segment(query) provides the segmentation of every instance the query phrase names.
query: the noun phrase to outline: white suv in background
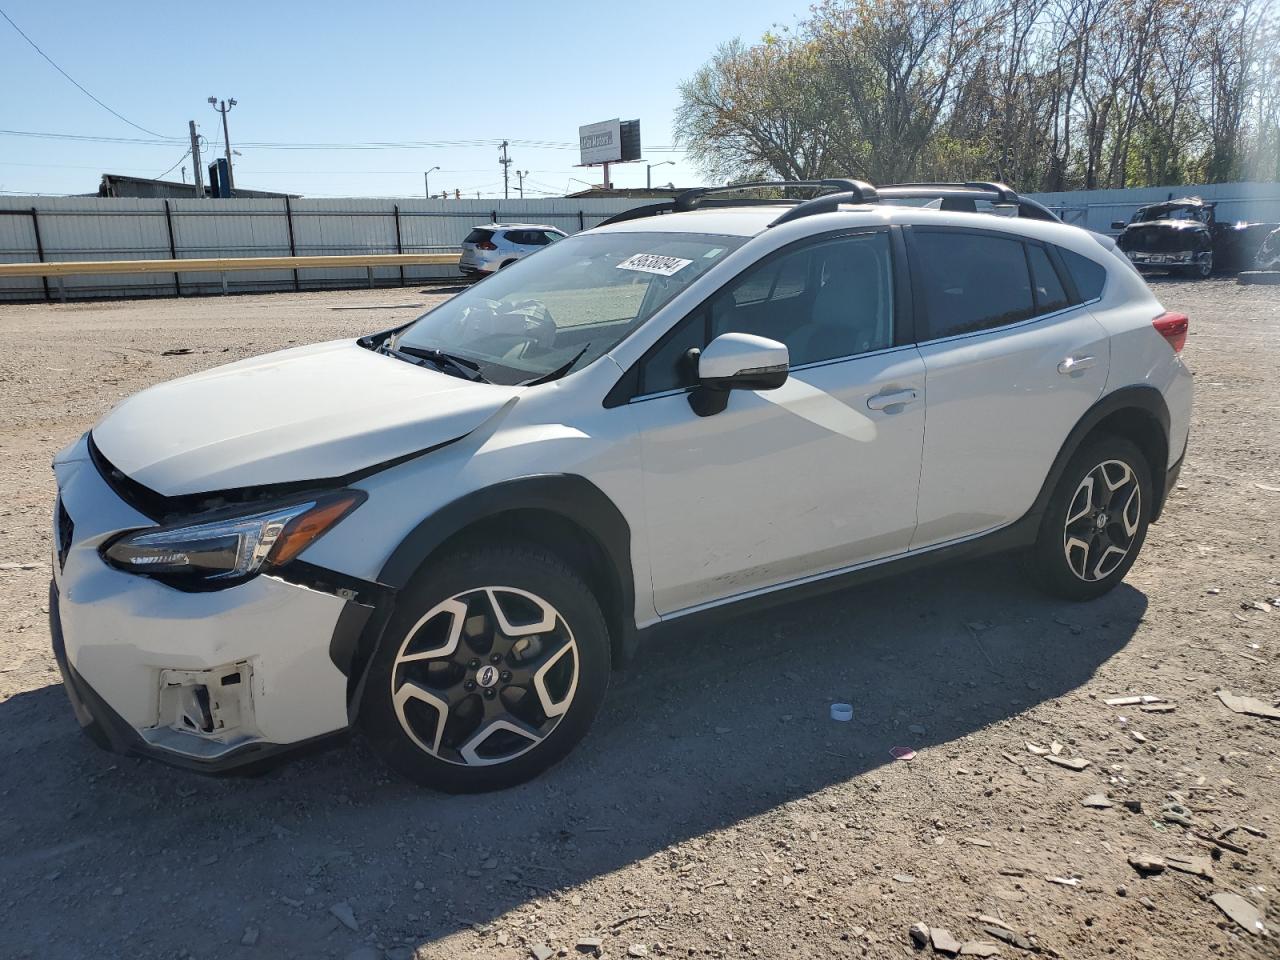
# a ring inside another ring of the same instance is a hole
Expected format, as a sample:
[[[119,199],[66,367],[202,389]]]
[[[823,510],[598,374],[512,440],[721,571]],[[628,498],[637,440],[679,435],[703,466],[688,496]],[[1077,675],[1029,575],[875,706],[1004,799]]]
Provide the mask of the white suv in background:
[[[359,339],[310,345],[220,367],[143,391],[123,402],[54,460],[59,489],[50,605],[55,650],[78,720],[100,745],[205,770],[231,769],[361,728],[387,762],[419,783],[461,792],[519,783],[563,757],[584,734],[604,699],[610,673],[646,633],[987,550],[1020,549],[1049,593],[1087,601],[1115,587],[1134,561],[1177,476],[1188,437],[1192,387],[1180,354],[1188,318],[1166,312],[1112,241],[1025,210],[1018,218],[882,202],[875,188],[857,181],[770,185],[827,192],[806,200],[732,206],[703,190],[621,215],[455,296],[410,324]],[[937,188],[884,189],[887,202]]]
[[[488,275],[563,238],[568,235],[553,226],[534,224],[495,224],[476,225],[461,243],[460,271],[465,275],[474,277]]]

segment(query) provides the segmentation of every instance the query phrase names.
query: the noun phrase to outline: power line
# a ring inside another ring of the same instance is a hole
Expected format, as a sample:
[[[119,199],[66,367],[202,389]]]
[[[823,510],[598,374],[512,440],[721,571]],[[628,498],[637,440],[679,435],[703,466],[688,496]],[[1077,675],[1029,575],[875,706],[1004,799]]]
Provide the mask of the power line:
[[[430,148],[434,149],[500,147],[502,142],[497,138],[468,140],[398,141],[340,142],[331,143],[309,142],[242,141],[240,146],[258,149],[306,150],[374,150]],[[171,145],[184,142],[186,138],[167,138],[156,135],[157,139],[132,138],[0,129],[0,135],[46,139],[143,145]],[[548,142],[509,140],[508,144],[528,147],[534,149],[577,150],[577,144],[557,144]],[[650,153],[685,153],[685,149],[667,145],[646,147]]]
[[[40,48],[12,19],[1,7],[0,14],[31,47],[43,58],[78,89],[101,107],[125,123],[154,137],[164,136],[133,122],[110,107],[72,77]]]
[[[192,152],[189,148],[174,164],[162,173],[151,179],[159,180],[162,179],[174,169],[180,165]]]

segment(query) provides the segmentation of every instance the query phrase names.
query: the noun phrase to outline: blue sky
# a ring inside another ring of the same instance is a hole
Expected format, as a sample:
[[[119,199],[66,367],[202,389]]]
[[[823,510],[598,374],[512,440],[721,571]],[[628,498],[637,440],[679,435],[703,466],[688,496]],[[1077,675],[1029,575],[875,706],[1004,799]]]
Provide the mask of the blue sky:
[[[96,3],[85,0],[0,0],[0,7],[67,73],[127,120],[167,138],[186,138],[187,121],[194,118],[207,141],[221,150],[220,118],[206,102],[209,95],[237,98],[230,122],[238,185],[318,196],[422,196],[423,171],[438,164],[430,189],[461,188],[466,196],[502,196],[497,148],[486,145],[345,150],[254,147],[250,143],[325,144],[512,139],[567,145],[561,149],[514,144],[512,169],[528,170],[527,197],[582,189],[571,177],[599,183],[600,171],[575,169],[578,125],[613,118],[640,118],[647,162],[677,161],[653,170],[654,183],[696,184],[704,180],[679,152],[658,150],[673,143],[671,124],[679,86],[729,38],[756,39],[774,23],[790,23],[809,6],[802,0],[649,0],[639,3],[489,0],[468,5],[369,1],[365,2]],[[172,180],[179,176],[186,142],[137,144],[45,139],[0,133],[0,192],[11,193],[87,193],[95,190],[102,171],[156,177],[173,165]],[[37,54],[4,19],[0,21],[0,130],[154,140],[94,103]],[[612,178],[616,186],[644,186],[645,165],[614,166]]]

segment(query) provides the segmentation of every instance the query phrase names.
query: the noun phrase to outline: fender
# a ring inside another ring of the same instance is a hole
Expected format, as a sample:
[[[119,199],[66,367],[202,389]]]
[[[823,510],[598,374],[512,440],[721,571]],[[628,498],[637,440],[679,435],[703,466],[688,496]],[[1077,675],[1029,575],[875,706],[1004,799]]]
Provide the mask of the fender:
[[[1018,524],[1028,526],[1031,532],[1038,531],[1040,520],[1047,508],[1048,502],[1068,463],[1090,433],[1107,418],[1123,411],[1136,410],[1149,417],[1159,426],[1164,462],[1151,462],[1151,471],[1154,488],[1154,501],[1151,521],[1156,522],[1162,509],[1166,493],[1166,476],[1170,465],[1167,463],[1169,444],[1170,414],[1164,396],[1156,388],[1146,385],[1134,385],[1118,389],[1099,399],[1081,418],[1067,436],[1048,473],[1040,491],[1031,508]]]
[[[474,524],[513,511],[535,510],[554,515],[579,529],[603,555],[605,569],[590,571],[604,578],[616,601],[613,615],[607,610],[614,664],[625,663],[634,653],[637,639],[630,527],[618,508],[607,495],[587,479],[577,474],[543,474],[507,480],[466,494],[421,520],[399,543],[382,566],[377,582],[388,591],[372,616],[353,616],[336,635],[330,653],[349,675],[349,715],[353,721],[358,713],[368,666],[394,609],[394,599],[428,558],[448,540]]]

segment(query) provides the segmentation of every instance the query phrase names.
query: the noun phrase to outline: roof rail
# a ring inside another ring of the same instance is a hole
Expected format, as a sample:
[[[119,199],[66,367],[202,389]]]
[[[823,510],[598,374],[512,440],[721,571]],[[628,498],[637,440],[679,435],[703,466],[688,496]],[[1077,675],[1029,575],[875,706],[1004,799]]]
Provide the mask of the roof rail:
[[[786,211],[770,223],[769,227],[777,226],[804,217],[837,211],[841,204],[865,204],[879,202],[879,196],[875,187],[860,181],[848,181],[858,185],[853,191],[825,194],[800,203]]]
[[[1007,185],[999,182],[974,181],[964,182],[912,182],[882,185],[881,189],[931,189],[944,188],[978,190],[988,191],[996,194],[999,201],[1003,203],[1017,203],[1020,198],[1016,191]]]
[[[736,192],[752,189],[796,187],[826,187],[842,193],[852,193],[860,198],[857,202],[874,202],[876,198],[875,188],[869,184],[861,181],[841,178],[828,178],[817,180],[752,181],[715,187],[694,188],[677,195],[674,200],[674,211],[679,212],[686,212],[697,208],[703,198],[716,193]]]

